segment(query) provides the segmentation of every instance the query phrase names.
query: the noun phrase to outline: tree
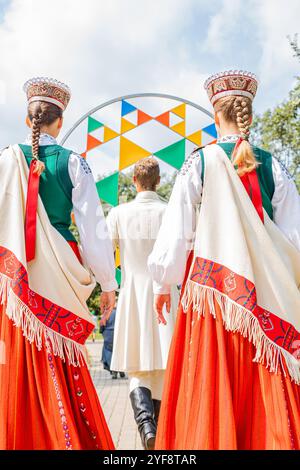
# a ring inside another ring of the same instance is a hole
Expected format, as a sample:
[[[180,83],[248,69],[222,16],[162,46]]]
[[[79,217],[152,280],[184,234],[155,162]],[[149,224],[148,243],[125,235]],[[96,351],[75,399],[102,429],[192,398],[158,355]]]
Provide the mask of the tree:
[[[261,146],[272,153],[276,157],[286,165],[295,180],[300,191],[300,77],[297,77],[295,86],[290,92],[287,100],[277,106],[272,110],[268,110],[260,116],[256,116],[254,122],[253,127],[254,143]],[[289,38],[291,46],[294,52],[294,56],[300,61],[300,51],[297,40],[296,34],[293,40]]]

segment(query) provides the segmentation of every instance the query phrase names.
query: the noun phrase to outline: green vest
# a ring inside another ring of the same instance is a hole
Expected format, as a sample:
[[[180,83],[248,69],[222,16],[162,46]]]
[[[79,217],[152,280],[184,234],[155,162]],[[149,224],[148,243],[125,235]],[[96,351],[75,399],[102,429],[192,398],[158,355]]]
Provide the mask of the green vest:
[[[69,228],[71,224],[71,213],[73,208],[72,199],[72,194],[73,186],[69,175],[68,166],[70,155],[72,152],[58,145],[39,146],[39,158],[45,165],[45,170],[41,176],[40,183],[39,192],[49,219],[51,223],[67,241],[76,241]],[[19,145],[25,156],[27,162],[29,167],[32,159],[32,151],[31,146],[25,145]]]
[[[257,171],[262,197],[262,201],[264,209],[268,213],[269,217],[273,220],[273,213],[272,200],[275,188],[272,169],[272,156],[270,153],[263,150],[257,147],[251,147],[254,153],[256,158],[260,164],[257,169]],[[220,143],[218,144],[225,152],[230,159],[231,156],[236,143],[226,142],[224,143]],[[200,155],[202,159],[202,174],[204,177],[204,159],[203,152],[204,151],[200,150]]]

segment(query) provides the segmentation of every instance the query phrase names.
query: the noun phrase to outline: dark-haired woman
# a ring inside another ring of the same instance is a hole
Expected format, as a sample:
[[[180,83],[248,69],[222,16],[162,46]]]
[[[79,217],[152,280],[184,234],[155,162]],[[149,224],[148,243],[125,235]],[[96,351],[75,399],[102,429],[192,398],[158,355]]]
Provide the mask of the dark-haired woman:
[[[184,282],[176,326],[169,357],[156,444],[156,449],[300,449],[300,403],[300,199],[294,183],[289,175],[269,153],[250,145],[249,140],[253,99],[256,93],[257,81],[253,74],[240,71],[229,71],[212,76],[205,85],[214,108],[216,125],[219,135],[216,145],[209,145],[194,152],[188,159],[179,173],[149,265],[154,278],[161,286],[155,301],[159,320],[165,322],[161,307],[169,300],[163,286]]]
[[[112,245],[107,235],[106,223],[89,166],[83,158],[57,144],[56,140],[63,123],[63,112],[70,101],[70,89],[56,80],[40,78],[28,81],[25,86],[28,102],[27,122],[31,132],[24,144],[11,146],[4,150],[0,158],[0,319],[1,360],[0,365],[0,449],[113,449],[113,443],[94,387],[86,365],[85,342],[94,327],[85,302],[94,287],[93,274],[102,287],[101,310],[109,314],[114,305],[117,284],[114,278],[114,261]],[[72,210],[75,217],[81,240],[81,253],[70,230]]]

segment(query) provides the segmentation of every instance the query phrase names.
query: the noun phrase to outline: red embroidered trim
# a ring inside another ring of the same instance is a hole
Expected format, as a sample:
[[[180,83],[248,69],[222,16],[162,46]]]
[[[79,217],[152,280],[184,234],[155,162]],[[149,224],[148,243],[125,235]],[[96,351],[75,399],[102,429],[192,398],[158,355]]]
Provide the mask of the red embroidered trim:
[[[12,282],[12,289],[15,295],[24,303],[40,322],[53,331],[63,336],[80,344],[84,344],[94,328],[94,325],[85,320],[80,318],[73,313],[57,305],[30,289],[28,279],[28,275],[26,270],[13,253],[9,250],[0,246],[0,273],[8,277]]]
[[[213,288],[233,301],[251,312],[257,319],[263,331],[270,340],[290,353],[297,359],[300,359],[300,334],[291,324],[280,318],[275,314],[264,309],[257,304],[257,298],[255,286],[252,282],[232,271],[224,266],[206,259],[198,257],[194,260],[194,265],[189,279],[200,285]]]

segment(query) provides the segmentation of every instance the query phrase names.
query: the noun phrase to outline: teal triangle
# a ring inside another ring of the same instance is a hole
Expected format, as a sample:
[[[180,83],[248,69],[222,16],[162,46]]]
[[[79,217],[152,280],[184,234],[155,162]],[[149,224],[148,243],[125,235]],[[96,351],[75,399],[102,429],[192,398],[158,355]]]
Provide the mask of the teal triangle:
[[[118,192],[119,176],[119,172],[117,172],[99,181],[96,185],[99,197],[104,201],[109,204],[113,206],[117,206],[118,204]]]
[[[216,139],[217,137],[217,132],[215,124],[214,123],[202,129],[202,131],[203,131],[210,135]]]
[[[186,139],[183,139],[153,154],[155,155],[155,156],[174,167],[177,169],[180,169],[185,159],[185,143]]]
[[[116,271],[116,280],[118,284],[119,287],[121,284],[122,276],[121,269],[117,268]]]
[[[122,104],[121,115],[124,116],[136,110],[137,108],[131,104],[126,101],[122,100]]]
[[[103,124],[95,119],[89,116],[88,119],[88,133],[90,133],[97,129],[104,126],[103,125]]]

